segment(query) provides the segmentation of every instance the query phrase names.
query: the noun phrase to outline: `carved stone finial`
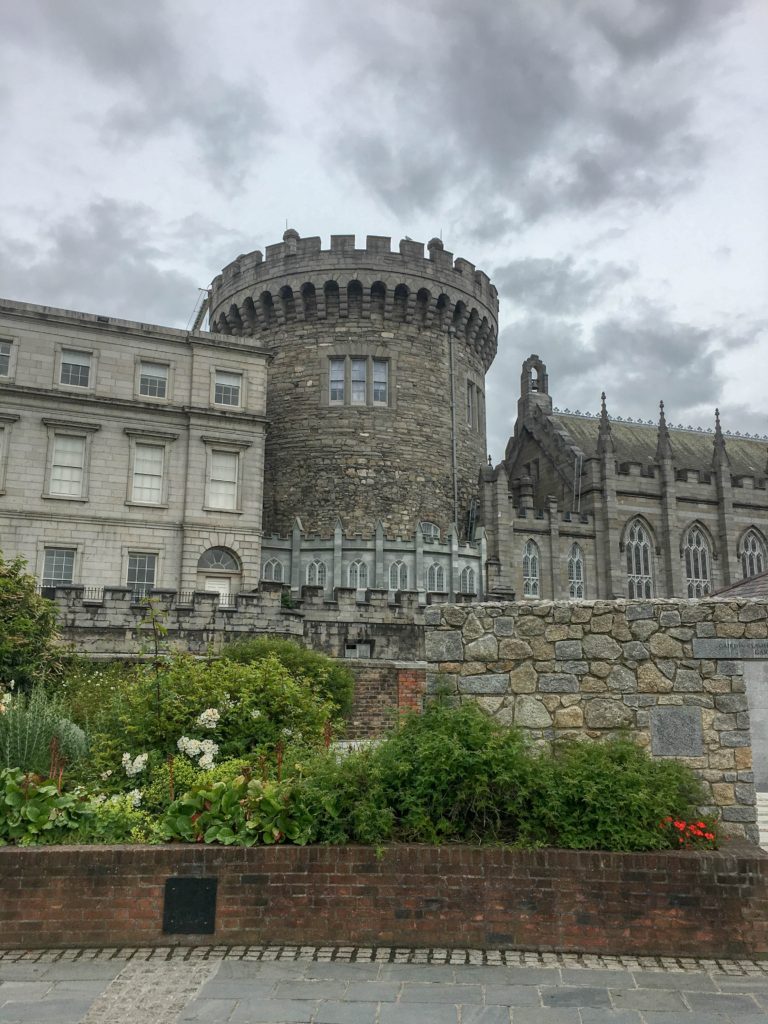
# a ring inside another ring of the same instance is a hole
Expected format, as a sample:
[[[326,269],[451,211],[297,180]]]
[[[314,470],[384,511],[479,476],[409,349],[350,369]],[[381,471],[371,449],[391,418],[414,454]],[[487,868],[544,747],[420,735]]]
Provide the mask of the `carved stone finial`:
[[[601,407],[598,431],[598,454],[611,453],[615,451],[615,445],[612,436],[610,421],[608,415],[606,401],[606,394],[602,391],[601,398]]]
[[[715,408],[715,429],[713,441],[713,463],[716,465],[730,465],[730,460],[726,448],[725,439],[721,427],[719,409]]]
[[[659,411],[658,434],[656,454],[656,459],[660,461],[664,459],[670,459],[672,456],[672,447],[664,410],[664,403],[662,399],[659,404]]]

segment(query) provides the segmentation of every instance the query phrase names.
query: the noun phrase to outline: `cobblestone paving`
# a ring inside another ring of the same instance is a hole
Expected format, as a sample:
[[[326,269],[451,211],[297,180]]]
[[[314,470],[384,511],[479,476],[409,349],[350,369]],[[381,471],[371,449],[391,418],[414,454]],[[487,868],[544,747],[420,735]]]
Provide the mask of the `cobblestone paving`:
[[[768,1022],[768,962],[538,953],[503,950],[358,948],[348,947],[258,947],[190,947],[186,948],[0,951],[0,1024],[318,1024],[759,1024]]]

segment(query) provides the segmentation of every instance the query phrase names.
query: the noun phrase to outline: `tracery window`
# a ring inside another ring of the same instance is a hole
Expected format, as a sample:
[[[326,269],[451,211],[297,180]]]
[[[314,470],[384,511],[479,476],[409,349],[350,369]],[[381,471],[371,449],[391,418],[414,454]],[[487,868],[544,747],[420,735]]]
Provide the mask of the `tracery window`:
[[[538,545],[532,540],[528,540],[523,550],[523,597],[540,597],[540,559]]]
[[[569,551],[568,560],[568,588],[569,598],[576,600],[584,599],[585,595],[585,578],[583,553],[579,544],[573,543]]]
[[[271,558],[264,563],[262,573],[262,578],[266,581],[279,582],[283,582],[284,578],[284,568],[282,562],[276,558]]]
[[[460,575],[460,592],[464,594],[472,594],[476,593],[475,580],[475,570],[469,566],[465,566]]]
[[[213,547],[206,550],[200,557],[197,564],[198,570],[205,571],[207,570],[219,572],[223,571],[236,573],[240,573],[240,565],[236,556],[229,549],[222,547]]]
[[[408,572],[407,565],[399,559],[390,565],[389,576],[389,589],[393,591],[403,590],[407,590],[408,586]]]
[[[428,567],[427,574],[427,584],[426,588],[428,592],[445,592],[445,577],[444,568],[438,563],[433,563]]]
[[[626,550],[628,589],[628,598],[649,598],[653,596],[653,579],[651,541],[649,533],[644,524],[640,520],[635,520],[630,524],[627,534]]]
[[[711,591],[711,555],[706,537],[700,527],[694,524],[686,532],[684,539],[683,553],[687,594],[688,598],[701,598],[707,596]]]
[[[428,521],[421,521],[419,525],[424,539],[430,541],[440,541],[440,530],[436,523]]]
[[[325,587],[327,572],[325,562],[316,559],[308,564],[306,574],[306,580],[308,585]]]
[[[743,540],[741,557],[743,574],[744,578],[757,575],[765,570],[766,564],[765,550],[761,540],[754,530],[749,530]]]
[[[350,563],[348,573],[348,587],[360,590],[365,590],[368,585],[368,565],[362,560],[355,560]]]

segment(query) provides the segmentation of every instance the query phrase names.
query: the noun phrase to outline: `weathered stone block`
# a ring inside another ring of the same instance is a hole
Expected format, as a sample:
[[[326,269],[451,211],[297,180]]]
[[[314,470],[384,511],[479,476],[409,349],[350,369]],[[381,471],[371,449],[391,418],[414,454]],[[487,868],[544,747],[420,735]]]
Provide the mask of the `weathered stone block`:
[[[629,603],[626,608],[626,618],[628,622],[643,619],[653,619],[654,615],[653,610],[653,605],[644,603],[640,604]]]
[[[701,712],[698,708],[665,705],[650,709],[651,748],[654,755],[664,757],[698,757],[704,755]]]
[[[462,661],[464,656],[463,646],[461,633],[456,630],[432,630],[426,632],[425,641],[425,649],[426,659],[433,662],[454,661]]]
[[[722,810],[722,817],[724,821],[741,822],[753,822],[757,820],[757,815],[756,808],[747,806],[735,805],[736,806],[724,807]]]
[[[498,659],[499,643],[494,636],[487,634],[467,644],[465,650],[466,659],[486,661],[494,661]]]
[[[659,620],[660,625],[664,627],[679,626],[681,622],[680,612],[676,610],[665,610],[660,613]]]
[[[620,645],[610,637],[606,635],[587,635],[582,642],[584,654],[588,659],[597,659],[610,661],[614,661],[618,659],[622,653]]]
[[[750,747],[750,734],[745,730],[737,731],[724,731],[719,733],[720,741],[721,745],[725,747]]]
[[[509,673],[509,681],[510,691],[514,693],[532,693],[535,691],[537,682],[537,674],[531,663],[526,663]]]
[[[543,674],[539,677],[538,688],[541,693],[573,693],[578,692],[579,686],[576,676],[565,674]]]
[[[619,665],[614,667],[608,677],[607,682],[609,689],[620,692],[632,692],[637,690],[637,680],[635,674],[627,668]]]
[[[548,711],[537,698],[529,696],[518,696],[515,702],[515,724],[521,727],[536,728],[546,728],[552,725],[552,718]]]
[[[635,640],[623,644],[623,649],[624,657],[629,660],[640,661],[648,659],[650,656],[649,650],[646,644]]]
[[[507,616],[498,616],[494,621],[494,632],[499,637],[507,637],[514,636],[515,630],[515,622],[514,618]]]
[[[583,712],[580,706],[573,706],[566,708],[562,708],[555,711],[554,716],[554,724],[556,728],[580,728],[583,724]]]
[[[584,713],[586,727],[599,729],[604,728],[619,728],[630,725],[633,720],[633,712],[620,701],[600,698],[595,698],[585,702]]]
[[[503,694],[507,692],[509,685],[509,678],[507,674],[500,674],[491,673],[477,676],[463,677],[458,678],[458,689],[461,694]]]
[[[575,659],[582,659],[582,642],[578,640],[561,640],[555,643],[555,657],[558,660]]]
[[[684,656],[683,648],[681,643],[663,632],[657,632],[649,639],[649,645],[652,655],[659,658],[667,658],[678,659]]]
[[[725,695],[715,697],[715,706],[719,711],[726,712],[736,712],[748,710],[748,702],[746,694],[723,694]]]
[[[694,670],[679,668],[675,677],[673,689],[676,691],[687,692],[699,692],[703,690],[703,682],[698,672]]]
[[[500,640],[498,646],[499,658],[514,660],[519,660],[531,657],[532,653],[531,645],[526,641],[518,639],[509,638]]]
[[[467,616],[462,629],[462,636],[465,641],[472,641],[482,636],[484,631],[482,626],[474,613],[470,612]]]
[[[562,672],[579,676],[586,675],[589,671],[589,664],[585,661],[569,661],[562,662],[558,667]]]
[[[641,620],[632,622],[630,628],[631,636],[639,640],[643,641],[647,640],[650,636],[657,632],[659,627],[655,620]]]

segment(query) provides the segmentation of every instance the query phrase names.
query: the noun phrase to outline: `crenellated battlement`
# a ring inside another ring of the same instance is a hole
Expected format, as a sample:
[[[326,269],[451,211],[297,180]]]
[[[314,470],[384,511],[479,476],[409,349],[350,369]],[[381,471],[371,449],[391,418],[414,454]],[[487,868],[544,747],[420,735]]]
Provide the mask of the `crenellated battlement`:
[[[332,235],[330,249],[322,250],[320,237],[301,239],[297,232],[288,229],[282,242],[266,247],[266,257],[260,250],[237,257],[211,284],[210,317],[213,330],[226,334],[254,335],[287,327],[293,323],[351,319],[377,320],[457,333],[479,354],[486,372],[496,354],[498,327],[498,292],[487,275],[473,264],[446,251],[440,239],[432,239],[427,245],[407,239],[400,240],[399,250],[393,253],[389,236],[367,236],[365,248],[356,248],[354,235]]]

